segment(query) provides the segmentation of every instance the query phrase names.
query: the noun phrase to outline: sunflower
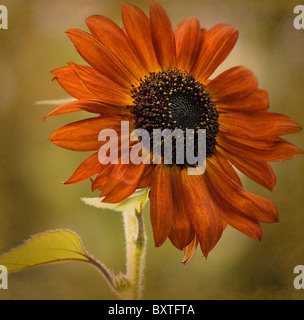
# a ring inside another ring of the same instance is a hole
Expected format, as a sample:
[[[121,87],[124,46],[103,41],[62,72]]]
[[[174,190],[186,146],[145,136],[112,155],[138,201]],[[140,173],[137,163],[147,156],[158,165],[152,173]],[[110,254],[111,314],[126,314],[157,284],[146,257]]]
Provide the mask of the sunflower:
[[[189,262],[199,244],[205,258],[219,240],[227,224],[252,238],[261,240],[262,234],[260,222],[271,223],[279,221],[277,209],[271,201],[250,193],[243,189],[240,179],[234,168],[268,189],[272,191],[277,177],[268,162],[290,159],[303,154],[300,149],[280,137],[302,130],[298,123],[284,115],[268,112],[269,101],[267,92],[259,87],[257,78],[248,68],[240,66],[229,69],[214,78],[210,78],[219,65],[227,58],[238,38],[238,30],[228,24],[218,24],[208,30],[201,27],[197,18],[193,17],[183,20],[174,32],[169,18],[162,6],[154,0],[150,2],[150,20],[142,10],[135,6],[123,2],[122,9],[123,29],[106,17],[95,15],[86,19],[90,33],[75,29],[68,30],[67,34],[78,52],[88,65],[72,63],[52,71],[62,88],[76,99],[55,109],[48,116],[80,111],[98,114],[93,117],[66,125],[52,133],[49,140],[60,147],[77,151],[95,151],[76,170],[66,184],[73,184],[90,178],[93,191],[100,190],[104,202],[115,203],[124,200],[137,189],[150,187],[150,213],[155,245],[160,247],[168,237],[175,247],[184,251],[184,263]],[[152,136],[153,129],[206,129],[206,172],[202,175],[187,175],[188,165],[172,164],[101,164],[98,157],[98,150],[104,142],[98,141],[99,131],[108,128],[114,129],[121,136],[121,121],[129,121],[131,130],[144,127]]]

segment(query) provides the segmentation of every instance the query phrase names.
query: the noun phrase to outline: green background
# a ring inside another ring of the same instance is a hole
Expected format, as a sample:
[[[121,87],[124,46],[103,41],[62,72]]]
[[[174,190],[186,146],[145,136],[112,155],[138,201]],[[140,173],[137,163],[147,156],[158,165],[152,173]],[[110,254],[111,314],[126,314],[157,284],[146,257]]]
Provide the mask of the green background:
[[[46,140],[55,129],[70,122],[87,116],[83,113],[54,117],[43,122],[42,118],[54,107],[34,104],[39,100],[69,98],[56,82],[52,82],[51,70],[71,62],[84,63],[63,31],[74,27],[87,30],[84,20],[90,15],[99,14],[109,17],[121,25],[121,0],[89,0],[1,0],[0,4],[7,6],[9,14],[9,30],[0,30],[0,254],[20,244],[31,235],[49,230],[70,229],[79,234],[87,250],[112,269],[125,271],[124,238],[121,215],[115,212],[103,211],[86,206],[80,201],[80,197],[92,197],[89,180],[69,187],[60,183],[68,179],[80,162],[86,158],[87,154],[60,149]],[[281,221],[277,224],[263,224],[263,238],[261,242],[249,238],[233,229],[228,227],[206,261],[198,249],[191,263],[185,266],[180,263],[183,257],[182,252],[174,248],[168,240],[161,248],[154,248],[149,212],[144,212],[148,239],[144,299],[303,299],[304,291],[293,288],[294,266],[304,264],[303,163],[303,158],[273,164],[278,180],[274,191],[270,192],[242,176],[245,188],[253,193],[269,198],[277,205]],[[304,125],[304,57],[304,30],[295,30],[293,26],[294,15],[293,10],[298,1],[256,1],[160,0],[170,16],[174,29],[183,18],[196,15],[203,26],[209,28],[218,23],[230,23],[240,30],[239,41],[231,54],[216,73],[237,65],[245,65],[254,71],[259,78],[260,86],[269,92],[271,104],[270,111],[284,113]],[[9,275],[9,290],[0,290],[0,299],[116,299],[97,270],[79,261],[36,268]],[[303,132],[286,138],[304,149]],[[150,1],[130,1],[148,13]]]

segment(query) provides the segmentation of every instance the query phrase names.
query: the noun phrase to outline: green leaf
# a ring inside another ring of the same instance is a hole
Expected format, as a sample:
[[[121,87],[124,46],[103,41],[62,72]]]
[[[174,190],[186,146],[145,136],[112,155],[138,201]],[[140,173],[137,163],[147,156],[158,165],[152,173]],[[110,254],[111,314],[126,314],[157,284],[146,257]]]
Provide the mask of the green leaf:
[[[32,236],[30,239],[25,241],[24,244],[12,250],[0,257],[0,265],[4,265],[10,271],[18,271],[27,268],[52,263],[76,260],[92,263],[92,259],[86,252],[78,235],[73,232],[66,230],[57,230],[55,231],[50,231]]]
[[[98,197],[96,198],[81,198],[81,199],[85,204],[96,207],[96,208],[113,210],[119,212],[124,212],[126,211],[130,213],[134,213],[135,209],[139,212],[141,212],[142,206],[142,204],[147,202],[149,194],[149,189],[145,188],[146,189],[141,189],[137,190],[129,197],[123,201],[118,203],[110,203],[102,202],[103,198]]]

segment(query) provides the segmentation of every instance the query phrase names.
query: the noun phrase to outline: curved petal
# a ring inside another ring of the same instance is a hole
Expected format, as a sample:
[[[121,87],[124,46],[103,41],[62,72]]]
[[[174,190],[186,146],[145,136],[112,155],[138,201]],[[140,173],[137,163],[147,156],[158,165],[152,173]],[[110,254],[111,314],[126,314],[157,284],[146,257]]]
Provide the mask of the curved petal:
[[[58,68],[52,71],[52,72],[55,76],[52,80],[57,80],[60,85],[66,92],[72,96],[77,99],[95,99],[99,98],[96,95],[86,88],[77,75],[69,65],[65,67]]]
[[[278,221],[278,213],[276,207],[270,200],[257,196],[246,191],[232,180],[221,167],[217,160],[220,156],[218,153],[216,158],[209,158],[207,164],[207,175],[210,182],[221,201],[225,202],[236,211],[239,212],[253,220],[271,223]]]
[[[152,226],[155,244],[158,247],[162,245],[168,236],[170,232],[172,226],[173,218],[173,201],[172,186],[170,168],[165,165],[158,165],[154,170],[154,175],[151,182],[150,199],[151,202],[150,209],[151,222]]]
[[[197,62],[193,68],[192,71],[193,74],[198,81],[203,82],[209,78],[217,68],[226,58],[229,54],[233,48],[238,38],[238,30],[231,26],[226,24],[218,24],[209,30],[205,33],[203,38],[201,47],[197,58]]]
[[[172,189],[173,195],[173,221],[169,236],[169,238],[174,246],[180,249],[185,248],[192,240],[195,235],[186,207],[186,201],[188,201],[184,196],[180,181],[181,181],[181,171],[176,165],[171,168]]]
[[[186,204],[186,208],[197,237],[200,243],[201,250],[206,258],[221,236],[223,231],[223,226],[221,218],[208,193],[206,185],[200,176],[188,175],[185,168],[181,173],[181,185],[185,198],[187,199]]]
[[[86,22],[93,36],[104,45],[104,46],[115,58],[122,65],[138,80],[146,74],[148,73],[141,61],[137,55],[134,51],[126,35],[120,27],[111,20],[105,17],[97,15],[95,15],[86,19]]]
[[[196,250],[197,246],[199,242],[196,236],[194,236],[194,237],[190,244],[185,247],[184,250],[184,258],[182,262],[184,264],[188,264],[193,257],[194,254]]]
[[[258,82],[257,78],[248,68],[242,67],[234,67],[222,73],[206,85],[206,89],[212,97],[215,102],[218,100],[223,101],[242,98],[247,96],[257,90]]]
[[[66,32],[69,37],[73,43],[75,47],[78,52],[86,62],[90,64],[94,69],[105,75],[114,82],[127,89],[131,89],[131,84],[136,84],[139,79],[135,78],[124,65],[121,64],[101,43],[89,34],[81,30],[75,29],[71,29]]]
[[[156,56],[153,44],[151,33],[151,29],[150,22],[148,18],[144,13],[144,12],[137,7],[123,2],[122,7],[122,17],[126,33],[132,43],[134,48],[141,59],[146,68],[150,72],[155,72],[160,71],[161,67]]]
[[[259,161],[255,160],[243,159],[235,155],[224,150],[225,149],[217,148],[218,152],[222,153],[224,157],[230,161],[235,167],[251,179],[255,181],[261,185],[272,191],[276,183],[276,176],[271,166],[265,161]]]
[[[178,26],[175,32],[176,49],[178,62],[178,68],[183,71],[190,71],[196,60],[201,41],[201,30],[199,21],[196,17],[192,17],[182,21]]]
[[[108,177],[108,182],[105,187],[102,191],[101,196],[105,196],[103,202],[112,203],[117,203],[122,201],[129,197],[138,187],[139,182],[145,169],[145,165],[143,164],[136,165],[132,164],[113,164],[112,169]]]
[[[150,17],[152,38],[156,55],[160,64],[164,70],[172,69],[177,66],[176,50],[175,39],[172,27],[171,22],[167,14],[161,5],[157,1],[152,0],[150,8]]]
[[[64,184],[73,184],[82,181],[91,177],[95,175],[101,171],[102,167],[102,166],[98,159],[98,153],[95,153],[92,155],[83,162],[80,165],[73,174]]]

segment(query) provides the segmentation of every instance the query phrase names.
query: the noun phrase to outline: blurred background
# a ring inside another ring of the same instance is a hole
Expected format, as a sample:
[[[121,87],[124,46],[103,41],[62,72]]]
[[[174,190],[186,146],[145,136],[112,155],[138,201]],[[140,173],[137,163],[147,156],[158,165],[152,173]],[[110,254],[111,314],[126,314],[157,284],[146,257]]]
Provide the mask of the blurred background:
[[[34,104],[38,100],[64,99],[69,97],[53,79],[50,71],[69,62],[84,63],[64,32],[71,27],[87,30],[84,20],[90,15],[99,14],[109,17],[122,26],[121,15],[121,0],[0,0],[8,8],[8,30],[0,30],[0,255],[23,242],[32,235],[48,230],[69,229],[79,234],[86,249],[98,259],[114,270],[125,270],[124,238],[121,214],[110,211],[103,211],[86,206],[80,201],[80,197],[94,197],[90,190],[90,182],[86,181],[75,185],[65,186],[60,183],[69,178],[80,162],[88,155],[59,148],[47,141],[49,135],[56,129],[63,125],[86,116],[85,114],[74,114],[51,118],[43,123],[42,118],[52,110],[52,106]],[[181,264],[183,254],[172,246],[168,240],[160,249],[154,247],[148,209],[144,212],[148,240],[144,299],[303,299],[304,291],[293,288],[293,268],[304,263],[304,175],[303,171],[304,157],[289,161],[273,164],[278,181],[274,191],[270,192],[242,176],[245,188],[249,191],[272,200],[278,208],[280,216],[279,224],[263,224],[263,239],[260,243],[228,227],[206,261],[198,249],[191,263],[185,266]],[[271,104],[270,111],[284,113],[304,125],[304,29],[298,31],[292,26],[295,15],[292,10],[300,1],[272,0],[252,0],[248,1],[230,0],[159,0],[170,16],[174,29],[183,18],[196,15],[203,26],[209,28],[218,23],[230,23],[240,30],[239,41],[231,54],[216,73],[237,65],[245,65],[254,71],[259,78],[260,86],[269,92]],[[93,267],[79,261],[36,268],[9,275],[9,290],[0,290],[0,299],[116,299],[115,295],[109,290],[104,280]],[[286,138],[304,149],[303,132]],[[149,0],[139,1],[130,0],[130,4],[139,5],[148,15],[149,11]]]

